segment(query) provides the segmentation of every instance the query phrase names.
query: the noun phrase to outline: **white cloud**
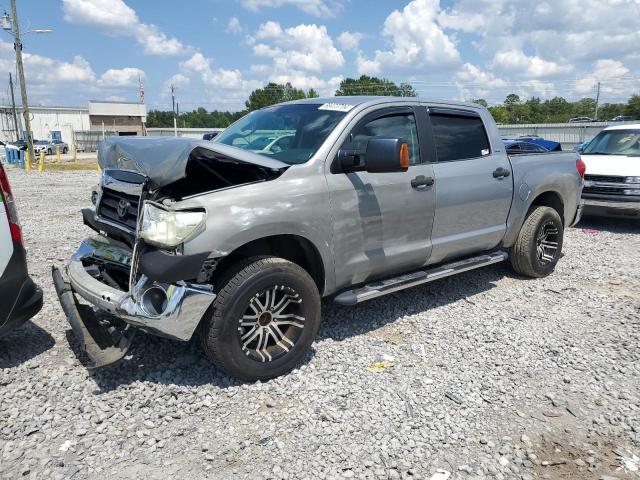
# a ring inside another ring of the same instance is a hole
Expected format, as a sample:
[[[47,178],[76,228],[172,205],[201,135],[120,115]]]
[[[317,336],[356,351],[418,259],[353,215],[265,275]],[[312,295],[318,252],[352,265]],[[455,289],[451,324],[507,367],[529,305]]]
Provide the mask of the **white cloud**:
[[[241,0],[242,6],[251,11],[256,12],[265,7],[274,8],[285,6],[293,6],[311,15],[318,17],[334,17],[343,9],[344,0]]]
[[[99,28],[107,34],[113,36],[133,37],[143,48],[145,53],[153,55],[176,55],[185,53],[189,49],[174,37],[169,37],[159,30],[158,26],[141,22],[135,11],[122,0],[63,0],[64,19],[71,23]]]
[[[198,73],[202,82],[206,85],[229,89],[245,87],[248,83],[243,77],[242,73],[238,69],[211,68],[212,60],[198,52],[187,60],[180,63],[181,73],[172,77],[182,81],[189,78],[190,73]]]
[[[358,62],[358,71],[362,74],[370,73],[375,75],[383,70],[398,67],[402,68],[435,67],[447,69],[460,63],[460,55],[453,39],[446,34],[438,23],[437,18],[440,9],[438,0],[413,0],[401,11],[395,10],[386,18],[382,34],[390,40],[392,49],[388,50],[377,50],[373,59],[361,58]]]
[[[294,87],[307,91],[312,88],[318,92],[321,96],[333,96],[339,85],[344,80],[344,76],[335,76],[325,80],[312,75],[302,74],[298,73],[289,75],[285,74],[276,75],[269,78],[269,81],[281,84],[290,83]]]
[[[137,86],[139,79],[144,79],[145,75],[144,71],[138,68],[127,67],[120,69],[109,69],[103,73],[98,81],[99,84],[106,87],[128,87]]]
[[[554,76],[565,73],[569,73],[573,70],[573,66],[569,64],[562,65],[552,61],[545,60],[537,56],[528,56],[521,50],[514,49],[510,50],[497,52],[492,60],[492,64],[496,67],[519,76],[531,78],[540,78]]]
[[[283,29],[278,22],[269,21],[261,25],[252,40],[253,46],[253,53],[258,56],[271,58],[276,72],[285,73],[292,71],[302,71],[316,73],[329,69],[336,69],[342,67],[345,61],[343,55],[335,46],[325,27],[312,24],[302,24],[291,28]]]
[[[337,42],[343,49],[348,50],[354,50],[358,49],[360,42],[363,38],[363,34],[358,32],[353,32],[345,31],[340,34],[337,38]]]
[[[481,98],[486,96],[493,88],[504,87],[506,83],[503,79],[495,77],[491,72],[487,72],[470,63],[465,63],[455,76],[454,81],[458,89],[458,99],[463,100],[469,100],[475,98]]]
[[[52,104],[56,105],[65,104],[85,105],[89,98],[95,98],[122,97],[124,92],[137,92],[137,85],[138,73],[143,79],[146,73],[139,68],[128,67],[120,69],[113,68],[105,70],[101,75],[97,75],[89,61],[82,56],[76,54],[71,61],[30,53],[24,52],[23,56],[30,102],[34,104]],[[0,70],[13,71],[15,67],[15,55],[11,44],[0,39]]]
[[[210,71],[210,63],[212,62],[201,53],[199,52],[193,54],[189,59],[180,63],[181,68],[193,71],[202,73]]]
[[[79,55],[76,55],[71,63],[57,60],[47,57],[35,54],[23,53],[26,75],[30,82],[58,83],[91,82],[95,80],[96,76],[88,61]]]
[[[581,94],[585,94],[593,92],[596,87],[597,82],[602,82],[602,93],[615,94],[617,89],[623,78],[631,72],[622,62],[612,59],[601,59],[593,63],[593,72],[580,78],[576,84],[575,91]],[[636,80],[635,85],[640,84],[640,80]]]
[[[243,28],[238,18],[236,17],[231,17],[228,22],[226,31],[229,33],[237,35],[243,32]]]
[[[465,63],[455,76],[456,80],[468,84],[481,87],[503,87],[506,83],[503,79],[497,78],[491,73],[483,71],[471,63]]]

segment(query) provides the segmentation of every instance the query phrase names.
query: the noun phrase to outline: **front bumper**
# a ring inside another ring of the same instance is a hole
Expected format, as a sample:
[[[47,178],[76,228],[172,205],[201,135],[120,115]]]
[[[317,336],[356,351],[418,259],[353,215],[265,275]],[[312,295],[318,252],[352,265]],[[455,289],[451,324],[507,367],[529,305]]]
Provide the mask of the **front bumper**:
[[[110,262],[128,270],[131,260],[131,250],[123,244],[103,237],[95,237],[84,241],[66,268],[68,282],[64,282],[59,272],[54,274],[58,295],[76,336],[80,339],[82,348],[93,361],[94,366],[101,366],[118,360],[126,354],[129,345],[123,345],[120,338],[111,344],[107,341],[103,341],[100,350],[115,348],[121,350],[119,357],[111,350],[106,359],[99,358],[102,353],[93,348],[93,344],[98,344],[96,337],[97,328],[94,320],[73,312],[73,305],[67,293],[76,294],[97,309],[119,318],[129,325],[160,336],[186,341],[191,339],[203,316],[215,298],[212,287],[204,284],[193,284],[182,281],[170,284],[153,280],[143,274],[129,291],[120,290],[104,283],[91,274],[92,268],[84,266],[94,260]],[[85,325],[77,325],[80,320]]]
[[[582,196],[582,200],[584,204],[586,214],[594,214],[631,217],[640,216],[640,196],[634,196],[630,199],[620,195],[601,195],[590,194]]]

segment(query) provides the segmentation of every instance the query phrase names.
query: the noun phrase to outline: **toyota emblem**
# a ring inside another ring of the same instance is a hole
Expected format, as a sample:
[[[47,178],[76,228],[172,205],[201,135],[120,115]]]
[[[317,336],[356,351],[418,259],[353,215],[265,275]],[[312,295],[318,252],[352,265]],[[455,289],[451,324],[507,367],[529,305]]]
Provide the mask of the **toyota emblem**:
[[[131,205],[127,200],[122,199],[118,202],[117,209],[117,213],[120,218],[124,218],[126,216]]]

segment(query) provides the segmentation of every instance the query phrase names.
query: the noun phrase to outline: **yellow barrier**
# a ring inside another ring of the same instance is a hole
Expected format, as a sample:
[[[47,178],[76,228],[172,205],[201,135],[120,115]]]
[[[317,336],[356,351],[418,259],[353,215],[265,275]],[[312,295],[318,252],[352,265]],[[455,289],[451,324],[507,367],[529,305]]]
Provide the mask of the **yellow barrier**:
[[[31,168],[29,155],[29,151],[27,149],[25,152],[25,169],[27,173],[30,173]]]
[[[57,163],[61,163],[60,148],[58,147],[56,147],[56,161]]]
[[[40,151],[39,158],[38,172],[43,172],[45,164],[45,153],[44,151]]]
[[[77,160],[77,148],[75,144],[71,146],[72,150],[72,158],[73,162],[76,162]]]

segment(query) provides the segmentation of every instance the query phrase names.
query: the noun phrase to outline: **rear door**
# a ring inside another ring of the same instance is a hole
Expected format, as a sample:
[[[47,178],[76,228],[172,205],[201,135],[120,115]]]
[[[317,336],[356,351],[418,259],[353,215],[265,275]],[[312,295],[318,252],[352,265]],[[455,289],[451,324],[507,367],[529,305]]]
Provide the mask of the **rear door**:
[[[451,108],[429,107],[428,112],[437,160],[433,165],[436,182],[436,212],[432,230],[432,251],[430,263],[437,263],[446,259],[494,248],[500,244],[506,231],[506,222],[512,201],[513,185],[511,166],[503,145],[491,145],[487,131],[479,111],[462,107]]]
[[[426,263],[431,251],[430,233],[434,215],[435,195],[433,185],[428,183],[433,179],[433,172],[428,153],[420,147],[424,139],[423,127],[426,123],[426,110],[416,112],[417,106],[380,108],[359,118],[349,131],[340,148],[365,156],[368,139],[374,136],[383,136],[404,138],[409,142],[410,156],[410,167],[404,172],[382,173],[354,172],[343,174],[335,158],[326,176],[330,193],[334,235],[333,241],[337,289],[353,284],[422,266]]]

